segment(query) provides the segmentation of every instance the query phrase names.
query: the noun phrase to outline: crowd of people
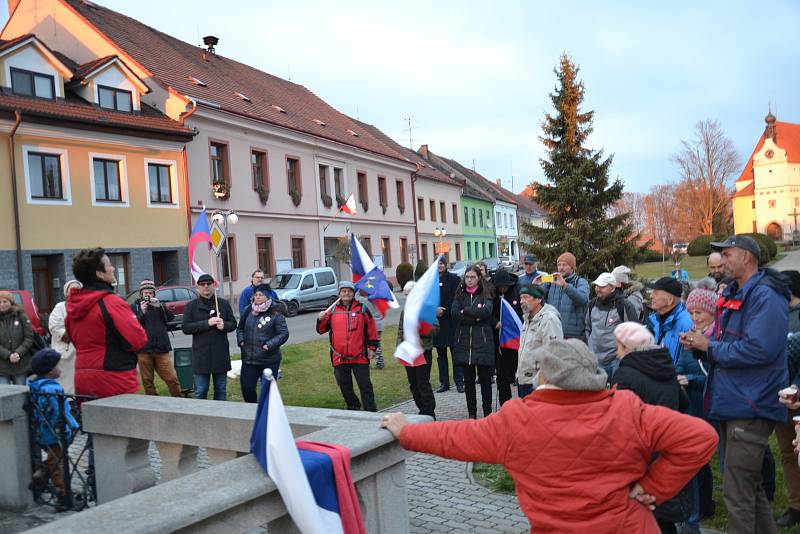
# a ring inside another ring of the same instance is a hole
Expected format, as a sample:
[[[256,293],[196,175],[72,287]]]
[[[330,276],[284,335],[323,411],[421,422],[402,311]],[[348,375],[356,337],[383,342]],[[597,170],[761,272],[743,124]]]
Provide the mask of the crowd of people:
[[[760,266],[760,246],[748,236],[734,236],[713,244],[714,252],[708,258],[708,277],[693,285],[684,280],[680,269],[647,285],[649,296],[628,267],[620,265],[588,282],[571,252],[560,254],[553,273],[540,272],[536,255],[526,254],[521,275],[499,269],[491,278],[480,262],[467,268],[462,278],[448,271],[445,259],[439,259],[439,304],[435,329],[422,335],[425,364],[406,368],[410,391],[421,414],[436,418],[436,393],[445,393],[453,383],[465,399],[468,421],[409,425],[401,414],[386,415],[382,424],[398,437],[405,448],[457,459],[504,464],[516,483],[521,506],[537,531],[564,532],[576,524],[634,532],[698,532],[701,518],[715,515],[709,460],[718,451],[730,532],[777,532],[777,526],[800,524],[800,470],[795,449],[793,416],[800,414],[797,373],[800,369],[800,272],[779,272]],[[142,280],[137,299],[130,306],[114,292],[114,269],[103,248],[81,250],[72,262],[75,279],[64,285],[65,300],[49,316],[53,350],[34,355],[32,325],[9,293],[0,292],[0,383],[15,384],[96,397],[139,392],[140,379],[146,394],[155,395],[154,374],[162,378],[173,397],[182,393],[170,355],[170,311],[156,299],[154,281]],[[240,298],[238,321],[228,301],[215,295],[215,280],[208,274],[196,280],[198,295],[185,309],[181,331],[191,336],[195,398],[225,400],[231,350],[227,335],[235,330],[242,361],[240,379],[243,400],[257,403],[258,384],[266,368],[280,376],[281,348],[290,337],[282,305],[259,270]],[[383,369],[381,342],[384,318],[352,282],[342,281],[335,302],[317,315],[316,332],[328,335],[333,376],[348,409],[377,411],[369,361]],[[773,431],[778,438],[791,507],[777,521],[773,520],[770,502],[776,479],[768,441]],[[501,309],[513,310],[521,324],[518,348],[500,343]],[[437,390],[430,385],[434,358],[438,372]],[[410,281],[402,290],[408,295],[415,283]],[[492,404],[495,381],[499,406]],[[403,340],[402,313],[397,343]]]

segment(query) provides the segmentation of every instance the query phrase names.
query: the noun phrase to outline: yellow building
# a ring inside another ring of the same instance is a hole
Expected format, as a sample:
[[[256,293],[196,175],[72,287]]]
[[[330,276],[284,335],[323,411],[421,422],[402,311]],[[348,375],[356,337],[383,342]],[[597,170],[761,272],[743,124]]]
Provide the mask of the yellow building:
[[[118,56],[107,56],[79,66],[31,34],[0,42],[0,191],[0,213],[5,231],[0,233],[0,287],[32,289],[41,312],[48,312],[61,297],[62,284],[71,277],[71,258],[79,248],[104,246],[117,269],[119,294],[136,288],[142,278],[154,278],[157,284],[188,282],[188,209],[186,198],[185,144],[194,136],[191,130],[141,102],[141,96],[150,89]]]
[[[800,222],[800,124],[780,122],[770,112],[765,119],[766,127],[736,184],[736,192],[733,198],[734,224],[736,233],[758,232],[767,234],[776,241],[793,240],[800,240],[800,232],[797,227]]]

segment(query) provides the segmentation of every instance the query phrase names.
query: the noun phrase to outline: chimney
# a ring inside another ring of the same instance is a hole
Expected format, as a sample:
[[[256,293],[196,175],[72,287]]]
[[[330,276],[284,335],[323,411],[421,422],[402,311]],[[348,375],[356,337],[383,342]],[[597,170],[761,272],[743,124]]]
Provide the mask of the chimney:
[[[418,152],[423,158],[423,159],[428,160],[429,156],[428,149],[428,145],[424,144],[419,147]]]
[[[20,4],[21,0],[9,0],[7,1],[8,7],[8,11],[9,17],[13,14],[15,10],[18,6]]]
[[[206,46],[209,53],[214,54],[215,52],[215,46],[218,44],[219,40],[217,37],[209,35],[203,38],[203,42]]]

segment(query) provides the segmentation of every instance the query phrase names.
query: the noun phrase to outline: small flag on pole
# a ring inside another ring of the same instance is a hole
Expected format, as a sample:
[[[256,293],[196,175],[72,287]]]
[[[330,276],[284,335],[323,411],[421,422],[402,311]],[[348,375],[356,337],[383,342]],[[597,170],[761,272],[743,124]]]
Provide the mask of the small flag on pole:
[[[382,272],[376,266],[354,234],[351,234],[351,260],[352,280],[358,289],[363,290],[368,296],[369,301],[373,303],[381,314],[385,315],[388,308],[400,308],[398,303]],[[359,282],[366,277],[367,279],[364,283]]]
[[[339,208],[339,210],[351,215],[355,215],[357,213],[356,208],[356,202],[353,194],[351,193],[344,204]]]
[[[519,350],[522,325],[522,322],[512,306],[505,298],[501,298],[500,322],[501,328],[500,327],[499,343],[500,347],[508,349]]]
[[[420,334],[426,334],[438,323],[436,313],[440,303],[438,263],[438,258],[426,271],[408,295],[403,313],[403,330],[404,340],[396,349],[394,355],[403,365],[415,367],[426,363]]]
[[[194,225],[190,238],[188,248],[191,272],[193,277],[196,282],[199,277],[205,273],[198,265],[195,260],[195,254],[197,246],[202,243],[208,243],[209,250],[212,245],[212,240],[208,223],[205,206],[203,206],[201,213]]]

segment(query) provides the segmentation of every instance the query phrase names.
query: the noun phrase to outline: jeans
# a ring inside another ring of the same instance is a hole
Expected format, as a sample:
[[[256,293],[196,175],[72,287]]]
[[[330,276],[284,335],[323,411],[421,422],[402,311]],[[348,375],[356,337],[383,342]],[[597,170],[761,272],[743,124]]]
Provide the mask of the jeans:
[[[448,349],[452,358],[452,346],[436,347],[437,355],[437,362],[439,373],[439,384],[448,388],[450,387],[449,374]],[[463,386],[464,382],[463,370],[461,367],[454,364],[453,367],[453,375],[456,386]]]
[[[240,382],[242,394],[245,402],[254,403],[258,403],[258,397],[256,390],[260,378],[261,380],[261,388],[264,389],[267,385],[263,375],[263,371],[268,368],[272,371],[272,375],[277,380],[280,362],[268,365],[256,365],[243,363],[240,376]]]
[[[425,351],[424,355],[427,363],[416,367],[405,367],[410,389],[420,415],[427,415],[435,418],[435,409],[436,401],[430,383],[430,376],[432,360],[432,351]]]
[[[476,373],[481,386],[482,407],[484,416],[489,416],[492,412],[492,388],[491,379],[493,366],[471,365],[459,365],[463,370],[465,393],[469,418],[476,418],[477,414],[476,383]]]
[[[368,362],[360,364],[341,364],[334,367],[334,375],[344,399],[348,410],[360,410],[362,406],[365,411],[377,412],[372,384],[370,379],[369,366]],[[361,394],[361,400],[360,402],[353,389],[353,377],[354,375]]]
[[[604,370],[608,376],[609,383],[613,375],[619,367],[620,363],[620,359],[614,358],[611,362],[605,364],[598,362],[598,366]]]
[[[17,375],[0,375],[0,385],[26,385],[26,378],[27,378],[26,374],[21,374]]]
[[[194,393],[195,399],[207,399],[211,377],[213,377],[213,385],[214,387],[213,400],[226,400],[227,373],[200,374],[194,374],[195,389]]]
[[[764,456],[775,422],[762,419],[740,419],[736,420],[721,421],[721,436],[723,444],[725,467],[723,474],[724,497],[729,519],[729,530],[731,534],[746,533],[773,534],[778,532],[772,514],[771,505],[764,490],[762,470]]]
[[[154,382],[154,373],[157,373],[160,378],[166,383],[171,397],[181,397],[181,388],[169,353],[138,353],[137,357],[140,376],[146,395],[158,395]]]
[[[496,361],[498,399],[501,406],[507,401],[511,399],[512,395],[511,387],[515,379],[518,365],[518,351],[511,349],[499,348],[499,356]]]

